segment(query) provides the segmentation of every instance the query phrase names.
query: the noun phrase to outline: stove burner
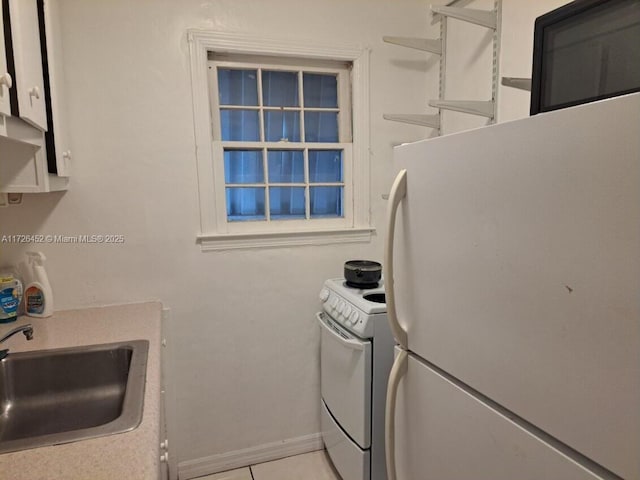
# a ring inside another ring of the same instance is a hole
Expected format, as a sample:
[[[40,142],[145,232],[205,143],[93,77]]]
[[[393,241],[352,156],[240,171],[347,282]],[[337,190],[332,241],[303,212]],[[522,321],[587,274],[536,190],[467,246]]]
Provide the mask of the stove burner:
[[[350,288],[352,288],[364,290],[377,288],[379,285],[379,282],[367,284],[356,284],[346,281],[345,280],[344,285]]]
[[[383,304],[386,303],[386,298],[384,293],[375,293],[371,294],[368,294],[363,296],[364,299],[372,302],[381,303]]]

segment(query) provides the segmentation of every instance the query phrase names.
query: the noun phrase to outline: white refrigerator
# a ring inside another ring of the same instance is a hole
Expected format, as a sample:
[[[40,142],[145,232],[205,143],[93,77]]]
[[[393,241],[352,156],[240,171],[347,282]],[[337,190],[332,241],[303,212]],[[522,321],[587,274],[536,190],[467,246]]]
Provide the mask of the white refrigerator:
[[[386,434],[388,480],[528,480],[617,479],[640,480],[640,94],[634,94],[396,147],[393,157],[397,175],[389,199],[385,268],[388,317],[398,345],[387,393]]]

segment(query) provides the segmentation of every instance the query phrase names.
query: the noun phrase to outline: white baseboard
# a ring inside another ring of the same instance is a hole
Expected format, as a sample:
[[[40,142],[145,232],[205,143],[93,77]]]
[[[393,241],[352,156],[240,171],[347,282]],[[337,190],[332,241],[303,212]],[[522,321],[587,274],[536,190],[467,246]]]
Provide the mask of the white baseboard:
[[[308,435],[260,445],[248,448],[182,462],[178,463],[178,476],[180,480],[186,480],[223,471],[234,469],[295,455],[323,449],[323,443],[321,433],[316,433]]]

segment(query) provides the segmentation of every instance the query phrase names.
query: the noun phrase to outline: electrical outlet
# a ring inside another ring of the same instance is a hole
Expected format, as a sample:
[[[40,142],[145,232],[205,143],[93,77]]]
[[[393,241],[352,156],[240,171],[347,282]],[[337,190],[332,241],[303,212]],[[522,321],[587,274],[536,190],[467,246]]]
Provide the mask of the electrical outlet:
[[[18,205],[22,203],[22,198],[23,194],[21,193],[8,193],[7,196],[9,205]]]

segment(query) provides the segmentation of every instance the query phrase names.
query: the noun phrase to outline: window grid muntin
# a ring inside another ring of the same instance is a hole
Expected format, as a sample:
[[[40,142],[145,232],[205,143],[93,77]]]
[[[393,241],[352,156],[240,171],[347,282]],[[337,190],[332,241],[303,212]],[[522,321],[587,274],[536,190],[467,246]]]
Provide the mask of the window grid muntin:
[[[346,185],[344,173],[341,182],[310,182],[309,169],[309,150],[316,150],[339,151],[341,158],[341,166],[343,173],[345,168],[345,146],[340,144],[320,143],[311,144],[280,142],[221,142],[223,152],[230,150],[246,150],[250,148],[239,147],[237,143],[243,143],[247,146],[252,144],[254,150],[258,150],[256,143],[261,143],[262,165],[264,183],[230,183],[224,182],[224,188],[263,188],[265,192],[265,217],[261,220],[250,220],[255,222],[262,221],[289,221],[289,219],[272,220],[270,213],[270,202],[269,187],[305,187],[305,220],[311,220],[310,201],[310,187],[342,187],[343,196],[342,200],[343,206],[342,216],[328,217],[326,218],[344,218],[344,194]],[[268,153],[270,151],[291,150],[302,150],[304,162],[304,182],[271,182],[268,169]],[[292,216],[290,220],[297,220],[300,218]],[[227,220],[233,222],[249,220]]]
[[[224,109],[258,110],[260,141],[220,141],[223,151],[230,149],[255,149],[262,148],[264,184],[255,184],[256,187],[265,188],[265,222],[271,222],[269,186],[305,186],[305,220],[311,220],[310,187],[323,186],[342,187],[342,214],[331,218],[338,219],[345,219],[347,202],[351,202],[352,198],[347,198],[348,187],[344,172],[346,168],[345,161],[352,161],[351,157],[346,155],[346,146],[351,144],[351,126],[348,121],[351,117],[351,113],[342,107],[350,100],[344,97],[346,76],[345,68],[338,68],[291,65],[256,64],[231,61],[213,60],[216,81],[218,76],[217,68],[257,71],[258,106],[234,105],[224,105]],[[287,107],[265,106],[263,100],[263,70],[278,70],[290,72],[297,71],[299,107]],[[268,179],[268,150],[283,150],[285,149],[303,150],[305,183],[271,183]],[[337,86],[336,97],[337,107],[306,107],[304,103],[304,73],[335,75]],[[300,142],[283,141],[275,142],[265,142],[265,111],[299,111]],[[340,150],[341,166],[343,173],[341,182],[309,183],[309,150]],[[306,111],[313,112],[331,112],[336,113],[338,125],[338,142],[305,142],[306,134],[304,119]],[[219,113],[222,106],[216,103],[218,114],[217,122],[218,126],[214,128],[214,135],[219,137],[221,128]],[[238,188],[251,186],[249,184],[228,184],[224,182],[224,188]],[[279,219],[274,221],[295,221],[301,218],[292,216],[291,220]],[[218,90],[217,80],[213,86]],[[218,98],[218,91],[214,98]],[[347,105],[347,109],[352,107]]]
[[[258,101],[260,133],[260,141],[263,142],[265,141],[265,123],[263,109],[263,101],[262,76],[262,69],[260,66],[257,70],[257,79]]]
[[[242,108],[259,110],[259,120],[264,134],[264,110],[285,110],[300,111],[300,116],[304,118],[304,111],[335,112],[338,117],[338,143],[351,143],[351,132],[350,93],[345,97],[345,93],[351,89],[347,88],[348,78],[348,68],[346,63],[339,67],[304,65],[312,60],[299,59],[299,64],[281,65],[276,63],[270,64],[267,59],[260,63],[252,63],[232,60],[216,59],[209,61],[215,72],[214,76],[216,94],[211,96],[215,100],[214,111],[218,112],[222,106],[217,103],[219,91],[217,80],[219,68],[245,70],[257,70],[258,107],[234,105],[224,105],[224,109]],[[303,73],[309,73],[331,75],[335,75],[337,83],[337,108],[304,107],[304,97],[299,98],[300,107],[269,107],[263,105],[262,76],[262,70],[278,70],[290,72],[295,71],[299,72],[299,95],[303,95]],[[218,128],[214,128],[214,138],[220,140],[219,126],[220,120],[218,115],[215,120],[218,124]],[[260,140],[264,142],[264,135]],[[304,135],[301,140],[304,144]]]
[[[299,100],[298,102],[301,108],[300,115],[300,137],[303,142],[306,140],[306,136],[304,108],[304,94],[303,75],[303,71],[299,69],[298,74],[298,88]],[[308,177],[304,180],[308,182]]]
[[[305,217],[308,221],[311,217],[310,210],[310,203],[309,172],[309,157],[308,153],[309,149],[307,148],[303,151],[304,165],[304,176],[306,185],[305,192]]]
[[[340,108],[332,107],[328,107],[324,108],[320,107],[305,107],[304,109],[301,107],[284,107],[262,106],[253,106],[231,105],[221,105],[220,108],[222,110],[252,110],[275,111],[297,111],[299,112],[303,110],[306,112],[330,112],[339,113]]]

